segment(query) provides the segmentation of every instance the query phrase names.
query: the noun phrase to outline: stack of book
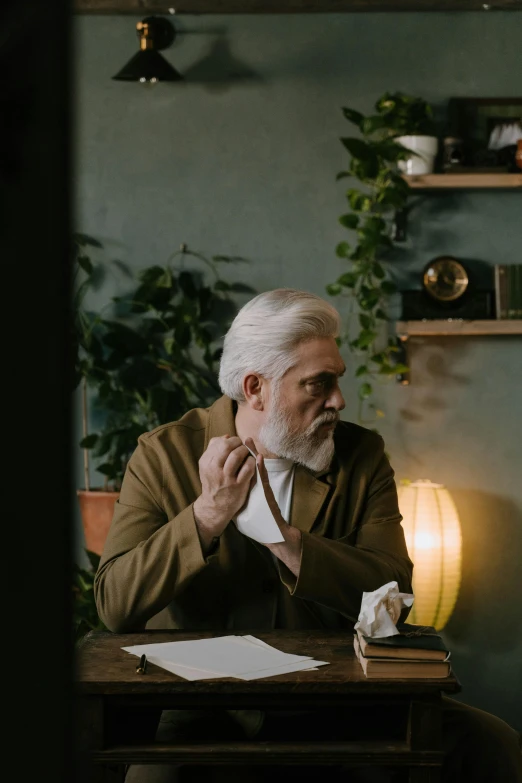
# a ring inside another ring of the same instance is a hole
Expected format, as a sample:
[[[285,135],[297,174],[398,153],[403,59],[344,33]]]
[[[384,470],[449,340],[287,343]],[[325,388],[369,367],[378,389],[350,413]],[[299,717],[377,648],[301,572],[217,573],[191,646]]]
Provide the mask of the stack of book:
[[[496,264],[494,268],[495,310],[496,319],[522,319],[522,264]]]
[[[433,627],[408,624],[401,624],[396,627],[401,632],[397,635],[378,638],[365,636],[357,630],[354,635],[354,647],[356,655],[367,678],[388,678],[406,679],[443,678],[449,676],[451,669],[449,660],[450,654],[441,637]]]

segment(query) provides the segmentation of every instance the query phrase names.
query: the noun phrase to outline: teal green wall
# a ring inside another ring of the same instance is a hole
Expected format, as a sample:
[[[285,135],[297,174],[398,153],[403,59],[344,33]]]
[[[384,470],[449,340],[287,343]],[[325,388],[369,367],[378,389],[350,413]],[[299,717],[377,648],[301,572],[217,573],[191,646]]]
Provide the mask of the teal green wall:
[[[505,12],[477,13],[354,14],[184,17],[176,20],[180,34],[165,55],[187,78],[187,83],[152,87],[112,81],[110,77],[136,52],[135,17],[75,17],[76,219],[78,230],[95,235],[107,244],[109,256],[135,267],[164,262],[182,242],[204,253],[240,254],[252,260],[248,270],[235,267],[229,279],[247,278],[260,291],[280,286],[300,287],[319,293],[345,268],[333,250],[345,233],[336,220],[345,209],[345,181],[334,181],[347,159],[338,138],[351,132],[340,110],[346,105],[368,112],[384,90],[401,90],[427,98],[441,114],[450,96],[520,96],[522,14]],[[450,489],[461,516],[464,541],[463,583],[456,609],[444,632],[467,703],[490,710],[522,729],[519,705],[522,699],[522,631],[520,566],[522,551],[522,407],[522,340],[518,337],[416,339],[411,345],[412,385],[402,388],[393,382],[378,388],[377,397],[386,417],[378,422],[398,478],[428,478]],[[410,236],[393,268],[401,286],[416,284],[421,267],[431,258],[444,252],[493,264],[522,261],[522,198],[520,192],[448,192],[417,199]],[[344,385],[347,399],[346,419],[357,419],[356,386],[349,373]],[[103,295],[118,291],[126,282],[112,266]],[[229,73],[250,73],[250,78],[227,80]],[[214,62],[209,71],[202,60],[213,50]],[[236,63],[227,67],[227,52]],[[356,360],[344,352],[349,366]]]

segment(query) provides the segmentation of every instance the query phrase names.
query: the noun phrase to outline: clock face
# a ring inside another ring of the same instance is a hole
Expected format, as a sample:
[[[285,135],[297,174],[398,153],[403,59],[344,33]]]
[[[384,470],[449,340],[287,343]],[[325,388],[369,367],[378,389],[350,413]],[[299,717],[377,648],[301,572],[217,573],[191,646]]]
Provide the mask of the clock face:
[[[468,287],[469,281],[467,272],[462,263],[451,257],[439,257],[430,262],[425,268],[423,274],[423,285],[425,289],[435,300],[443,302],[450,302],[459,299],[464,293]]]

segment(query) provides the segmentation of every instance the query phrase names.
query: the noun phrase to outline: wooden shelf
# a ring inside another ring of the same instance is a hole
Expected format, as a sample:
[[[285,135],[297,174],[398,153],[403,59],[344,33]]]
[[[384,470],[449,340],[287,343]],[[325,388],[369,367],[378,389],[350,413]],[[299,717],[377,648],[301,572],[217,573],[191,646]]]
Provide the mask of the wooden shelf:
[[[522,188],[522,173],[450,173],[419,175],[405,175],[404,179],[412,189],[451,189]]]
[[[478,320],[446,319],[434,320],[396,321],[396,333],[402,341],[414,336],[445,336],[449,335],[458,336],[491,335],[522,335],[522,319],[500,319]]]
[[[248,0],[180,0],[174,6],[177,14],[275,14],[288,13],[397,12],[449,12],[520,11],[520,0],[490,0],[485,4],[477,0]],[[111,14],[166,14],[170,5],[160,0],[73,0],[73,13]]]

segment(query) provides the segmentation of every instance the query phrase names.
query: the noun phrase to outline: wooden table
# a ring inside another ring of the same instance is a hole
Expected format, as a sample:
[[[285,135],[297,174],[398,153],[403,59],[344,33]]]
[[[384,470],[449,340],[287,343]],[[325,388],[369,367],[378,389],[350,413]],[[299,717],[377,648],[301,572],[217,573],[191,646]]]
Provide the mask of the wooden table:
[[[92,783],[114,779],[114,768],[124,770],[125,764],[192,764],[353,765],[408,766],[410,783],[434,783],[440,780],[441,751],[441,694],[460,692],[460,684],[454,676],[435,680],[367,680],[353,652],[352,632],[312,631],[245,631],[286,653],[310,655],[330,663],[313,671],[302,671],[249,681],[227,678],[190,682],[149,663],[145,676],[135,673],[139,658],[122,650],[123,646],[157,642],[190,640],[225,635],[230,632],[151,631],[129,634],[91,632],[84,637],[76,655],[75,680],[77,723],[76,733],[78,781]],[[138,709],[142,728],[152,711],[156,716],[159,709],[201,709],[212,708],[235,709],[300,709],[355,706],[360,703],[408,709],[407,728],[403,739],[335,742],[266,742],[257,741],[163,744],[129,738],[117,730],[122,717]]]

